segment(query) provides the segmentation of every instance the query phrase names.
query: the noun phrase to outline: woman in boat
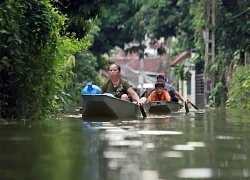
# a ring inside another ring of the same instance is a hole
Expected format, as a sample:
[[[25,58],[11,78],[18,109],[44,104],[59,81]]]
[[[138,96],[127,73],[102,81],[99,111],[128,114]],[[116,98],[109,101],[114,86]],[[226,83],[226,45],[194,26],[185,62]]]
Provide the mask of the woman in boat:
[[[120,65],[115,64],[111,64],[113,65],[110,65],[109,70],[110,79],[108,79],[105,83],[101,85],[100,89],[102,94],[105,93],[109,93],[114,95],[114,96],[123,100],[125,100],[129,101],[129,96],[133,98],[140,106],[143,104],[140,99],[136,92],[135,92],[130,84],[124,79],[120,77],[121,69]]]
[[[155,85],[155,90],[148,96],[147,101],[147,102],[156,101],[170,101],[171,99],[169,93],[164,89],[165,85],[165,84],[160,82],[156,82]]]

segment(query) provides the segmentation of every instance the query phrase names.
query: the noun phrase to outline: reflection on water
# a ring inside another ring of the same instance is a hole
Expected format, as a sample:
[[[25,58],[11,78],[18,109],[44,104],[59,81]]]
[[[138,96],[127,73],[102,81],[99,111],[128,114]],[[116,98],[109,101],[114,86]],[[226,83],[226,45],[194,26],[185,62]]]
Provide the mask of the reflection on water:
[[[82,121],[82,119],[76,116],[69,116],[65,118],[40,122],[35,122],[23,124],[4,124],[0,125],[0,179],[45,179],[62,180],[66,179],[83,180],[145,180],[202,179],[246,179],[250,177],[250,161],[248,157],[250,133],[250,112],[245,111],[219,110],[212,110],[210,111],[195,113],[194,111],[188,114],[180,113],[173,114],[170,116],[155,116],[149,117],[144,120],[140,119],[132,119],[112,120],[103,122],[99,119],[88,121]]]

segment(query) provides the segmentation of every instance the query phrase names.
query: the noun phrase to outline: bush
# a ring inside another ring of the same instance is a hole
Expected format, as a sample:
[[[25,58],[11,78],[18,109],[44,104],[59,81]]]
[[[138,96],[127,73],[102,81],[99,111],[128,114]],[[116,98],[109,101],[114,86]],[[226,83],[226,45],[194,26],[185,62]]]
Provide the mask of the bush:
[[[246,66],[238,66],[234,72],[230,83],[230,88],[228,94],[228,96],[227,107],[234,108],[250,109],[250,66],[248,65]]]

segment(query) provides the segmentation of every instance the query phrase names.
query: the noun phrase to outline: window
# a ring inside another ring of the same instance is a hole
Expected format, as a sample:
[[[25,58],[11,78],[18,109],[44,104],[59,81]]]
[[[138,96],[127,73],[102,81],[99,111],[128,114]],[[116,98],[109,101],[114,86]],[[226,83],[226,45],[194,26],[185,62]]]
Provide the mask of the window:
[[[191,95],[191,78],[190,76],[187,80],[187,95]]]

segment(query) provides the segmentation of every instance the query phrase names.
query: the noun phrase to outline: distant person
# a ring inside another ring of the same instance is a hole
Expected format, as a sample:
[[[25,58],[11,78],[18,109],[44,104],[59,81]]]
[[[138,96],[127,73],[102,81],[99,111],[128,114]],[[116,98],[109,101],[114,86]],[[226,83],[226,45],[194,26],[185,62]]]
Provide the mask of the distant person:
[[[160,74],[161,75],[157,75],[156,80],[158,82],[166,83],[165,84],[165,88],[168,92],[171,98],[171,101],[178,102],[178,100],[180,100],[185,103],[187,103],[184,99],[182,95],[171,85],[167,83],[164,76]]]
[[[147,98],[147,102],[156,101],[170,101],[171,99],[169,93],[164,89],[165,85],[165,84],[160,82],[156,82],[155,85],[155,89]]]
[[[123,100],[125,100],[129,101],[129,96],[135,100],[140,106],[143,104],[136,92],[135,92],[130,84],[124,79],[120,77],[121,69],[120,65],[115,64],[111,64],[109,68],[109,73],[110,77],[105,83],[101,85],[100,89],[102,94],[105,93],[109,93],[114,95],[114,96]]]

